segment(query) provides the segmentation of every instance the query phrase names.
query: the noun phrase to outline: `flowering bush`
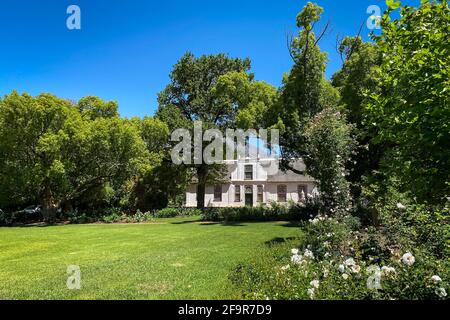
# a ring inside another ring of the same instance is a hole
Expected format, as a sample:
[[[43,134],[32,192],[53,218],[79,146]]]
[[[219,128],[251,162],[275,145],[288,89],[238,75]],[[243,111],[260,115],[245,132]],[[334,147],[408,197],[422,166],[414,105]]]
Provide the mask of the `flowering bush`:
[[[322,212],[328,212],[334,215],[342,215],[350,209],[351,204],[350,200],[349,183],[346,179],[348,173],[344,167],[349,158],[355,143],[350,134],[352,127],[345,121],[345,117],[338,111],[330,108],[323,110],[310,120],[307,126],[304,134],[306,139],[305,147],[307,154],[304,159],[308,173],[318,181],[318,186],[320,190],[320,202]]]
[[[303,234],[300,242],[302,246],[298,248],[298,242],[290,242],[263,250],[252,262],[237,267],[231,275],[231,280],[238,289],[240,298],[255,299],[353,299],[447,299],[447,293],[449,289],[450,265],[448,261],[439,259],[422,251],[416,250],[402,252],[400,248],[381,245],[368,253],[367,245],[374,241],[374,231],[369,229],[358,230],[358,225],[352,217],[339,220],[323,216],[318,216],[302,226]]]

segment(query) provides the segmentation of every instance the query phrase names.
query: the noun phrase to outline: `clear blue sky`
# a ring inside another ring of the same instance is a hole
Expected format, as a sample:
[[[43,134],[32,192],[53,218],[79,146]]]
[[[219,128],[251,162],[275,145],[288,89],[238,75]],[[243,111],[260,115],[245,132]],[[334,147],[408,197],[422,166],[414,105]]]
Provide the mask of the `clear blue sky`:
[[[190,51],[197,55],[224,52],[237,57],[250,57],[257,79],[279,86],[282,74],[290,69],[291,61],[286,48],[286,34],[296,32],[295,17],[307,1],[279,0],[230,0],[226,1],[200,0],[183,1],[175,0],[156,1],[146,0],[1,0],[0,5],[0,96],[9,93],[14,89],[35,95],[44,92],[50,92],[62,97],[76,100],[85,95],[97,95],[105,99],[118,101],[121,115],[129,117],[153,114],[157,107],[156,96],[168,82],[168,76],[172,67],[184,52]],[[331,18],[331,32],[326,36],[321,44],[322,49],[328,52],[330,60],[327,72],[328,77],[340,67],[340,59],[335,51],[336,35],[355,35],[359,27],[368,17],[366,10],[369,5],[376,4],[384,9],[384,0],[316,0],[325,10],[323,21]],[[66,27],[66,9],[71,3],[81,7],[82,29],[70,31]],[[365,27],[362,36],[367,36],[369,32]],[[412,0],[408,3],[420,2]]]

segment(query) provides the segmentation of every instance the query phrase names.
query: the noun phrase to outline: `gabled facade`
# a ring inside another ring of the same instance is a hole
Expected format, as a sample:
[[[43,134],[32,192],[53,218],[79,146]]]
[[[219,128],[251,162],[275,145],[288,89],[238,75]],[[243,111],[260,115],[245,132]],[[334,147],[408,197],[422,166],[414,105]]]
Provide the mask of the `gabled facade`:
[[[278,169],[278,159],[269,158],[271,159],[245,160],[233,160],[224,162],[228,168],[228,177],[220,184],[207,186],[205,194],[205,207],[233,207],[256,206],[273,202],[283,203],[303,201],[307,195],[317,192],[315,183],[312,178],[306,175],[300,175],[291,171],[283,172]],[[186,195],[186,207],[197,207],[197,186],[194,182],[188,189]],[[302,162],[296,161],[296,169],[303,171],[304,167]]]

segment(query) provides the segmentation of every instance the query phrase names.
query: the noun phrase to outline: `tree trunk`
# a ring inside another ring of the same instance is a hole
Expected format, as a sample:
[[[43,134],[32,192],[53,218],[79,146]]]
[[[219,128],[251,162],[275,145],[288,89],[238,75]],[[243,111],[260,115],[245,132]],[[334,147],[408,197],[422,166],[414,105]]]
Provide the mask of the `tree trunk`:
[[[41,197],[41,201],[42,211],[44,222],[51,223],[55,222],[56,215],[56,211],[57,211],[53,196],[51,191],[49,187],[45,187]]]
[[[207,178],[208,170],[206,165],[200,165],[197,169],[197,176],[198,180],[197,191],[197,208],[200,209],[204,209],[205,207],[205,200],[206,182]]]

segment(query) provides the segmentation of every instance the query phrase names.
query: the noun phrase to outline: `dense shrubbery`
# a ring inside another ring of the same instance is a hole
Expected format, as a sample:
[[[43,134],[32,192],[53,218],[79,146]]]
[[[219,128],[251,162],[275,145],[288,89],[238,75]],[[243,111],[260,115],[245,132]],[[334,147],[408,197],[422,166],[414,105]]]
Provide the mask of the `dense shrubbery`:
[[[432,254],[433,248],[414,241],[415,235],[410,235],[411,247],[404,247],[388,238],[388,234],[372,229],[360,229],[358,221],[352,217],[339,220],[323,216],[319,216],[302,225],[303,234],[299,242],[287,243],[263,250],[251,263],[238,266],[229,277],[238,289],[240,298],[255,299],[445,299],[449,290],[450,262],[439,258]],[[447,228],[442,223],[434,228]],[[446,245],[446,239],[441,238],[441,245]]]
[[[318,204],[315,200],[311,199],[304,204],[291,203],[287,204],[278,204],[274,202],[267,206],[228,208],[210,208],[204,209],[202,216],[202,220],[207,221],[232,221],[236,222],[241,221],[293,221],[306,220],[318,214]]]
[[[403,6],[398,2],[387,1],[388,9],[381,19],[381,35],[373,37],[375,43],[367,45],[358,37],[345,39],[341,47],[346,60],[342,69],[334,78],[334,83],[340,89],[342,105],[359,144],[346,164],[350,177],[343,170],[340,181],[334,181],[335,173],[321,176],[313,171],[314,167],[328,168],[321,163],[323,156],[314,157],[315,153],[325,155],[329,148],[321,151],[324,139],[314,134],[316,149],[307,150],[306,163],[315,178],[319,178],[320,184],[322,198],[333,197],[333,189],[340,191],[339,184],[352,182],[353,206],[349,206],[344,215],[338,214],[330,206],[317,217],[302,225],[302,235],[298,241],[266,249],[254,258],[253,262],[238,266],[230,276],[242,298],[258,299],[447,299],[450,277],[450,217],[448,160],[449,122],[448,101],[449,93],[448,72],[449,68],[448,35],[449,8],[447,1],[422,1],[418,8]],[[333,135],[344,150],[349,145],[348,136]],[[334,119],[324,119],[323,132],[332,132]],[[399,17],[394,19],[393,10],[401,9]],[[304,146],[300,145],[296,151],[301,151]]]
[[[151,211],[142,213],[139,209],[135,214],[125,214],[117,209],[106,210],[102,216],[93,215],[86,220],[86,215],[83,214],[79,215],[75,215],[69,220],[73,223],[87,223],[91,222],[118,223],[140,223],[149,222],[154,220],[158,218],[171,218],[178,217],[199,216],[201,212],[197,209],[183,208],[166,208],[164,209]]]
[[[57,221],[64,222],[69,222],[74,224],[101,223],[140,223],[152,221],[158,218],[170,218],[179,217],[200,216],[202,211],[194,208],[165,208],[165,209],[149,211],[144,213],[139,210],[133,214],[125,214],[121,208],[108,208],[85,211],[80,211],[76,210],[65,213],[59,213],[57,216]],[[33,213],[33,214],[21,212],[5,212],[0,210],[0,226],[5,226],[27,224],[42,221],[42,213]]]

